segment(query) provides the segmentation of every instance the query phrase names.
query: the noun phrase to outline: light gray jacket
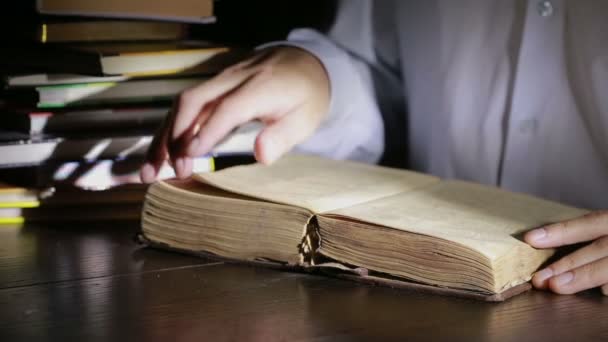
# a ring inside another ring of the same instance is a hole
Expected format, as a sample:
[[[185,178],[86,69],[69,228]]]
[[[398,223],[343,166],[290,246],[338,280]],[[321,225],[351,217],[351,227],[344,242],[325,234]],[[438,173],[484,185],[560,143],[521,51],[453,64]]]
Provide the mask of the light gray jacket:
[[[509,1],[503,0],[398,0],[392,1],[346,0],[341,3],[337,19],[327,37],[308,29],[295,30],[290,34],[288,43],[308,50],[319,58],[328,72],[331,85],[331,102],[329,117],[319,131],[298,148],[332,157],[378,162],[384,152],[382,163],[405,166],[444,177],[468,180],[495,185],[589,208],[608,208],[608,0],[590,0]]]

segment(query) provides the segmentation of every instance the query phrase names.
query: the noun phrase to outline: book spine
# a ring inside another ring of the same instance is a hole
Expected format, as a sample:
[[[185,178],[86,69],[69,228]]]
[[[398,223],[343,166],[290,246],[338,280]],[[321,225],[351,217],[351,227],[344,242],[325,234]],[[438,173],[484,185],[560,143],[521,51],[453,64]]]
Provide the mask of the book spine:
[[[84,161],[51,161],[34,167],[24,167],[18,172],[7,169],[4,173],[0,172],[1,177],[21,186],[36,187],[47,187],[61,185],[75,186],[79,188],[101,190],[129,184],[141,184],[139,173],[144,158],[138,157],[133,157],[123,160],[107,159],[88,162]],[[193,173],[213,171],[213,157],[200,157],[193,160]],[[170,165],[164,164],[159,172],[159,179],[168,179],[176,177]],[[220,162],[222,168],[226,162]],[[23,175],[27,175],[20,179],[16,179]]]
[[[40,14],[53,15],[76,16],[110,18],[164,21],[169,21],[198,24],[211,23],[215,22],[215,18],[213,15],[213,0],[181,0],[169,2],[161,1],[138,0],[122,1],[76,1],[54,0],[37,0],[36,5],[36,9]]]
[[[163,41],[175,41],[184,37],[184,24],[156,22],[126,21],[105,20],[99,20],[95,21],[84,21],[72,23],[44,23],[39,26],[41,43],[93,42]]]

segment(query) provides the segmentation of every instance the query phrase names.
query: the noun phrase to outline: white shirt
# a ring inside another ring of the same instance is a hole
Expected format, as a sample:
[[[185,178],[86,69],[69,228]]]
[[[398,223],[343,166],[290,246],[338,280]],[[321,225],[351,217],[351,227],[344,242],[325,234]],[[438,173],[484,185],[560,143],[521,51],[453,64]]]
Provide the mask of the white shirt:
[[[447,178],[456,178],[494,185],[588,208],[608,208],[608,0],[551,0],[547,1],[463,0],[376,1],[346,0],[341,3],[336,22],[327,37],[308,29],[299,29],[290,34],[288,43],[306,49],[318,57],[328,72],[331,86],[330,112],[326,121],[315,135],[298,148],[332,157],[397,165]]]

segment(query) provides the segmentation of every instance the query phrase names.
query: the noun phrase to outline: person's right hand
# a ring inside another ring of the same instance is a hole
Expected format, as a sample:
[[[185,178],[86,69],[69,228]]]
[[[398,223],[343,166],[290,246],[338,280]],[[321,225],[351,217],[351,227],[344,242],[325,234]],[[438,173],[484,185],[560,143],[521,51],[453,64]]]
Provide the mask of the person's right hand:
[[[183,92],[150,146],[146,160],[141,170],[142,182],[149,183],[155,180],[162,165],[169,160],[179,178],[189,177],[192,172],[192,158],[209,152],[216,144],[236,127],[246,122],[256,120],[263,122],[265,126],[256,139],[254,150],[256,159],[262,163],[269,164],[311,135],[322,121],[328,110],[330,96],[329,81],[325,70],[318,59],[311,54],[298,48],[288,47],[279,47],[261,51],[252,57],[227,69],[212,79]]]

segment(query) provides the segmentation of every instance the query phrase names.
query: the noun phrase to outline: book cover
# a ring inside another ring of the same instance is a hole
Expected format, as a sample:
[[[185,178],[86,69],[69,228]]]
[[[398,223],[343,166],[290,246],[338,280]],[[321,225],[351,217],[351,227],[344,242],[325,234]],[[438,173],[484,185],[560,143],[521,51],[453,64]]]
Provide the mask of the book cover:
[[[121,160],[129,158],[141,158],[145,155],[153,138],[153,134],[123,135],[119,132],[115,135],[102,134],[98,135],[90,134],[82,135],[77,138],[49,136],[50,135],[32,136],[23,133],[7,131],[9,132],[0,132],[0,155],[4,156],[0,162],[0,168],[13,168],[21,166],[39,165],[48,162],[74,161],[91,162],[103,159],[112,159]],[[262,124],[258,122],[251,122],[242,125],[229,134],[210,152],[208,156],[239,154],[252,154],[256,137],[262,129]]]
[[[160,125],[171,108],[164,107],[138,108],[99,109],[58,112],[43,111],[31,112],[24,111],[20,112],[5,112],[0,115],[0,125],[3,129],[20,132],[33,136],[42,135],[52,135],[60,137],[75,137],[86,135],[106,133],[114,135],[118,132],[141,132],[145,131],[154,132]]]
[[[51,15],[61,15],[135,19],[147,19],[173,21],[188,23],[210,23],[215,21],[213,14],[213,0],[174,0],[170,2],[159,0],[131,0],[127,1],[117,0],[95,1],[97,0],[37,0],[37,9],[39,13]]]
[[[33,40],[42,43],[67,43],[90,42],[111,42],[130,41],[134,42],[143,41],[171,41],[186,38],[187,26],[183,24],[177,23],[146,21],[106,20],[89,20],[85,21],[48,21],[40,23],[36,26],[36,36]]]
[[[243,52],[233,51],[226,47],[211,47],[198,44],[160,44],[148,43],[126,44],[90,44],[63,46],[54,44],[19,44],[13,43],[3,46],[3,53],[0,57],[0,71],[8,75],[47,73],[79,74],[93,76],[138,76],[169,75],[193,71],[199,74],[217,72],[223,66],[240,58]]]

